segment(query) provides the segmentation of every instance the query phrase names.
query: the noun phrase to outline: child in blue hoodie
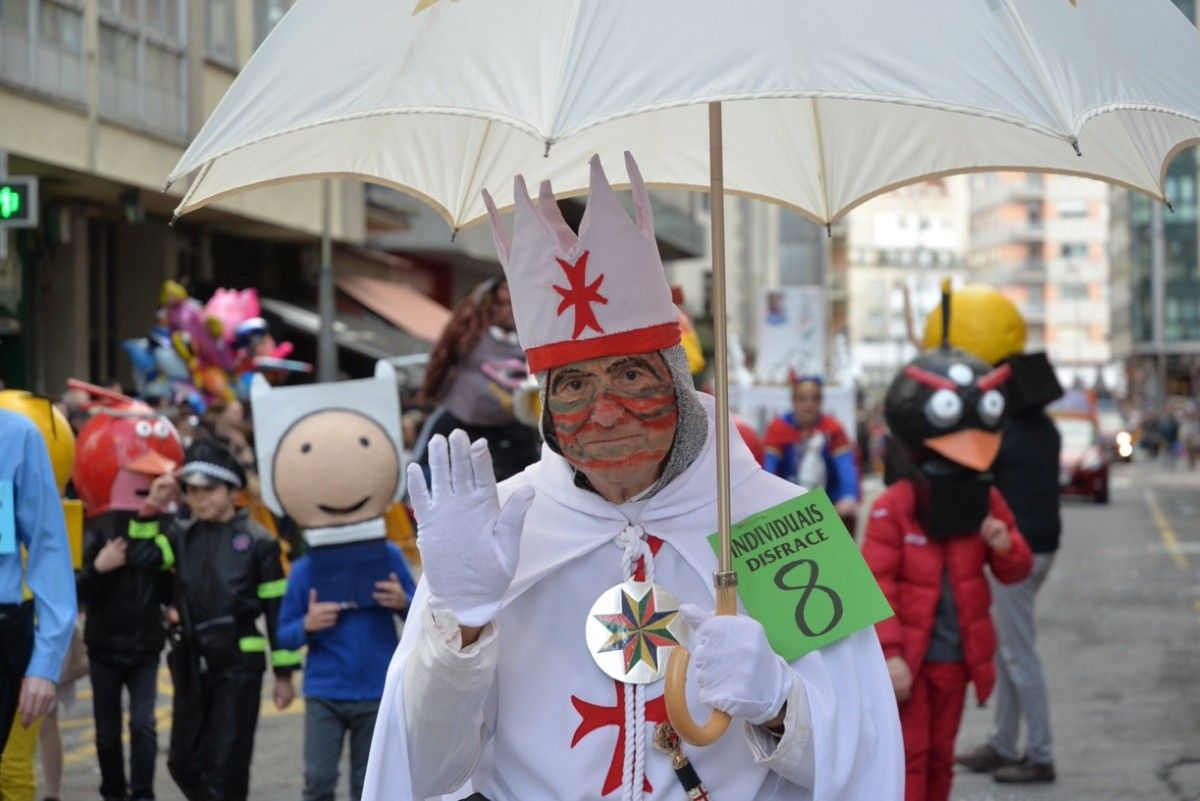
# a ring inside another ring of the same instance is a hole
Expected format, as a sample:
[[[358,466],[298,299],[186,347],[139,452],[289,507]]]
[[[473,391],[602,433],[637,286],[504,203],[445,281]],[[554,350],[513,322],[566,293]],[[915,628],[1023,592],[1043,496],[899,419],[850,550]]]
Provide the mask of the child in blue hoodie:
[[[348,733],[350,740],[350,799],[359,801],[377,714],[391,657],[398,643],[395,616],[403,617],[416,586],[399,548],[387,542],[391,571],[388,580],[376,582],[373,597],[378,606],[345,608],[345,604],[321,600],[314,585],[311,559],[308,555],[294,563],[280,614],[278,635],[282,646],[293,650],[308,645],[303,687],[306,700],[304,741],[305,801],[334,801],[343,742]]]

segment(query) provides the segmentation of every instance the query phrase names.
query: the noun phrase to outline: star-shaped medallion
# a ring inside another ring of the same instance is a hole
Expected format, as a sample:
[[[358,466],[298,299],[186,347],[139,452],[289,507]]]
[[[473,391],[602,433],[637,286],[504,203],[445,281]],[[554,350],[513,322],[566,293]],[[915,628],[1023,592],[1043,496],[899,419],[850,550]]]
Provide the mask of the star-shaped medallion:
[[[679,641],[668,628],[678,615],[678,610],[657,611],[655,592],[652,588],[637,600],[627,590],[622,589],[622,612],[618,614],[595,615],[594,618],[611,633],[608,639],[597,652],[623,651],[625,672],[629,673],[637,663],[645,663],[653,672],[658,670],[658,648],[679,645]]]
[[[555,260],[564,271],[570,287],[565,288],[555,284],[553,287],[563,299],[557,310],[557,315],[561,316],[571,306],[575,307],[574,329],[572,339],[577,339],[588,327],[599,333],[604,333],[591,306],[592,303],[608,304],[608,299],[599,294],[599,289],[606,275],[602,274],[593,282],[588,285],[586,275],[589,252],[585,251],[574,264],[561,259]]]

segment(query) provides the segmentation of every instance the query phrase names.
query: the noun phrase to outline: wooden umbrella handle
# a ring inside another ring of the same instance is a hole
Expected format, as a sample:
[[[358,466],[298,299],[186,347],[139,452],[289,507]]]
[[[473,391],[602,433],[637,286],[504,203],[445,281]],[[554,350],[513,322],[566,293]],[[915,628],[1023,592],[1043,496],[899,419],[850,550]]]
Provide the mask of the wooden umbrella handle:
[[[682,646],[676,646],[669,655],[664,690],[666,710],[670,723],[685,742],[697,746],[707,746],[721,738],[730,724],[730,715],[717,709],[712,711],[708,721],[702,725],[696,722],[688,708],[686,694],[686,674],[690,659],[690,652]],[[716,615],[733,615],[737,613],[735,587],[719,587],[717,591]],[[728,658],[737,658],[736,654],[730,654]]]

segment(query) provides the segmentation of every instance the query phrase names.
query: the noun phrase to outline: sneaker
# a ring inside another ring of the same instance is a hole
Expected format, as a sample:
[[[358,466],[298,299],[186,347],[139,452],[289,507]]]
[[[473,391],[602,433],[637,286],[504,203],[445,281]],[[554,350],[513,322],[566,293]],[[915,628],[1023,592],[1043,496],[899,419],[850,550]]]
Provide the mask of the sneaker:
[[[994,781],[1004,783],[1028,783],[1051,782],[1056,781],[1056,775],[1053,763],[1039,763],[1026,758],[1016,764],[998,769],[993,774]]]
[[[1016,759],[1005,757],[997,751],[989,744],[984,744],[968,753],[956,756],[955,763],[960,765],[975,773],[992,773],[1000,769],[1018,765],[1020,761]]]

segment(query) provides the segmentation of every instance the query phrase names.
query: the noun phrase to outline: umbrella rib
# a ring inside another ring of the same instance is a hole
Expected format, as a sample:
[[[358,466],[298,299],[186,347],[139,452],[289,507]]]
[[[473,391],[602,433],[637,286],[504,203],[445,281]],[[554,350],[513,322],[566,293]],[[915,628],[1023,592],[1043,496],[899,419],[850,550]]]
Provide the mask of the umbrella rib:
[[[822,214],[828,227],[831,223],[831,213],[827,171],[826,166],[826,156],[821,119],[817,97],[810,98],[812,111],[816,142],[818,153],[818,179],[821,187],[823,204]]]
[[[1024,21],[1014,7],[1011,0],[1003,0],[1004,6],[1012,22],[1022,46],[1037,76],[1042,89],[1053,104],[1063,126],[1070,127],[1071,131],[1059,134],[1079,153],[1079,149],[1073,121],[1065,104],[1054,89],[1045,63]]]
[[[199,168],[199,172],[194,177],[173,213],[172,220],[172,225],[182,215],[182,211],[200,186],[215,162],[215,158],[205,163]]]
[[[543,138],[545,145],[545,157],[549,156],[550,147],[560,139],[553,134],[557,130],[563,99],[563,89],[567,83],[564,69],[573,45],[579,32],[579,25],[581,0],[573,0],[568,25],[569,34],[563,37],[559,60],[555,74],[556,82],[550,115],[550,123],[543,133]]]
[[[482,160],[485,147],[493,122],[487,119],[484,129],[468,179],[467,191],[474,187],[479,167]],[[460,226],[459,222],[462,218],[465,211],[462,205],[471,196],[466,192],[460,192],[460,204],[454,214],[455,221],[452,226],[453,232],[452,237],[458,233]]]

